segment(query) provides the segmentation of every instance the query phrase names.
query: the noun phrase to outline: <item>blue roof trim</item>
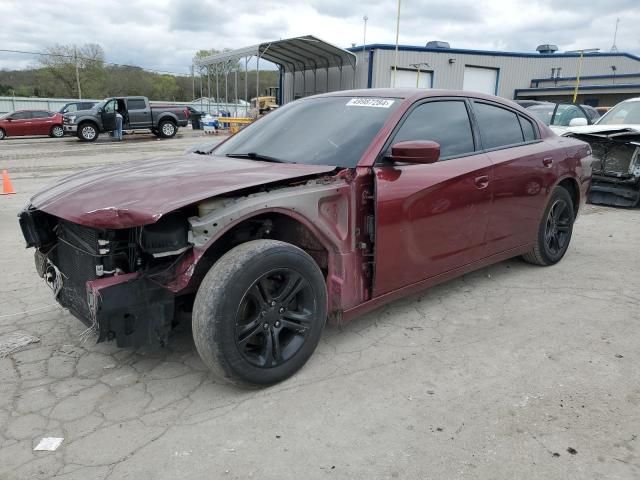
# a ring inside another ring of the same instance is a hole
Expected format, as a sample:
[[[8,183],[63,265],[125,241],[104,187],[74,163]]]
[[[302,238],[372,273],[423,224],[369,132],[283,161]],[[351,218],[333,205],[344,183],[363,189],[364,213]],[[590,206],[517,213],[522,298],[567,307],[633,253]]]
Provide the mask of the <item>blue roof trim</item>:
[[[637,88],[640,92],[640,83],[636,83],[634,84],[622,84],[600,85],[585,85],[579,87],[579,91],[592,90],[619,89]],[[565,86],[552,87],[532,88],[527,88],[517,89],[514,91],[516,95],[519,93],[548,92],[568,90],[572,91],[575,89],[575,85],[567,85]]]
[[[640,77],[640,72],[636,73],[622,74],[612,75],[614,74],[596,75],[580,76],[581,80],[592,79],[616,79],[621,78]],[[577,80],[577,77],[572,77],[545,78],[535,78],[530,81],[534,82],[539,82],[562,81],[573,81]]]
[[[513,52],[462,49],[452,48],[432,48],[404,45],[399,45],[398,49],[402,51],[430,52],[437,53],[452,53],[491,56],[520,57],[523,58],[556,58],[579,57],[580,53],[565,53],[543,54],[535,53]],[[585,54],[585,57],[626,57],[640,62],[640,57],[629,53],[594,52]],[[395,50],[395,45],[387,44],[369,44],[367,45],[347,48],[346,50],[353,52],[376,49],[383,50]]]

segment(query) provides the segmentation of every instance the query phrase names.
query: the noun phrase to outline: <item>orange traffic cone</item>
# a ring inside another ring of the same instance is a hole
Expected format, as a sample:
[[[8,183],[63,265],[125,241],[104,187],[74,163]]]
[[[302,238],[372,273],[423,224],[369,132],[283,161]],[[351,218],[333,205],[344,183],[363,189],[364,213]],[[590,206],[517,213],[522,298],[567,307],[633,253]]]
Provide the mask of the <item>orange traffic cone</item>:
[[[13,187],[8,174],[7,170],[3,170],[2,173],[2,182],[3,190],[0,194],[1,195],[5,195],[14,194],[16,193]]]

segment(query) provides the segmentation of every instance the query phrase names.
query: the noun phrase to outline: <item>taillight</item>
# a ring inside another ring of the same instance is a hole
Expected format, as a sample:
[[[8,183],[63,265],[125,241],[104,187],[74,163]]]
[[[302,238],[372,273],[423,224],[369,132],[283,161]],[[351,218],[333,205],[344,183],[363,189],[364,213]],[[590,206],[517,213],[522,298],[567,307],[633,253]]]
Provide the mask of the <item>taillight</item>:
[[[184,110],[185,116],[187,119],[190,118],[190,114],[188,109],[186,107]]]

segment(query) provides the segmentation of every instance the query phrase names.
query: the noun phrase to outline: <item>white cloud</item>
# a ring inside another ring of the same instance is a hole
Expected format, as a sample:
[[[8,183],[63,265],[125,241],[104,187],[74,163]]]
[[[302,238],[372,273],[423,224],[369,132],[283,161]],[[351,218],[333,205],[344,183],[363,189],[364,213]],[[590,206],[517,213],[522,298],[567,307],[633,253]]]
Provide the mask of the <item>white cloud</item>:
[[[107,2],[95,0],[57,0],[53,2],[41,0],[3,0],[3,27],[0,31],[0,45],[6,49],[41,51],[54,43],[67,44],[99,43],[105,48],[107,61],[175,72],[188,72],[194,52],[201,48],[235,48],[275,39],[308,34],[312,34],[343,47],[362,42],[364,14],[368,15],[367,43],[394,43],[396,1],[332,0],[237,0],[233,2],[218,0],[114,0]],[[640,42],[636,29],[640,22],[640,5],[637,0],[564,0],[560,2],[549,0],[512,0],[494,1],[454,0],[403,0],[400,43],[423,46],[428,40],[446,40],[454,47],[522,51],[532,51],[541,43],[557,43],[561,50],[596,47],[606,51],[611,47],[615,18],[621,18],[617,44],[619,50],[640,54]],[[0,68],[23,68],[36,63],[36,57],[0,52]]]

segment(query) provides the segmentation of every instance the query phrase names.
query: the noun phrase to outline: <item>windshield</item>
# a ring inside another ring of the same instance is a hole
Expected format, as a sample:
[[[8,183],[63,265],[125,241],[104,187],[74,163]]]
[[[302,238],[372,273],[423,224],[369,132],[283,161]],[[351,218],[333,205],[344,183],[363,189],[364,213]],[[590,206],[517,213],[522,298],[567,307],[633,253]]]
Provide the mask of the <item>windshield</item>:
[[[298,100],[270,113],[267,117],[251,125],[214,150],[215,155],[243,156],[258,159],[268,159],[281,162],[326,165],[332,165],[349,168],[354,168],[390,114],[402,101],[398,99],[335,97],[320,97]]]
[[[544,122],[547,126],[550,125],[553,114],[555,107],[554,103],[549,105],[534,105],[526,108],[527,110],[533,113],[537,117]]]
[[[640,124],[640,101],[628,101],[620,103],[607,112],[604,116],[599,119],[597,123],[599,125],[621,125]]]

